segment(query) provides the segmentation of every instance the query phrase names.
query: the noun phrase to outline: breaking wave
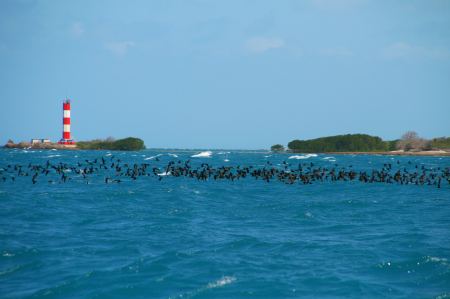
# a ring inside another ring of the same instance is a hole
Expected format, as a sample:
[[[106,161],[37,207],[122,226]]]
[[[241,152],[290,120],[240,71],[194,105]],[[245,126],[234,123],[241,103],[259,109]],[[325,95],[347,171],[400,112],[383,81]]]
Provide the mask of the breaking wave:
[[[307,154],[305,155],[297,155],[291,156],[287,159],[307,159],[312,157],[316,157],[319,155],[315,154]]]
[[[156,158],[162,156],[162,154],[159,154],[157,155],[145,158],[144,160],[151,160]]]
[[[159,172],[158,176],[167,176],[171,175],[171,172],[170,171],[166,172],[167,171],[160,173]]]
[[[206,157],[204,158],[208,157],[207,158],[211,157],[212,153],[211,151],[203,151],[205,152],[201,152],[197,154],[190,156],[193,158],[197,158]]]
[[[209,289],[225,286],[225,285],[233,283],[235,280],[236,282],[236,278],[232,276],[225,276],[220,279],[216,281],[207,284],[206,288]]]

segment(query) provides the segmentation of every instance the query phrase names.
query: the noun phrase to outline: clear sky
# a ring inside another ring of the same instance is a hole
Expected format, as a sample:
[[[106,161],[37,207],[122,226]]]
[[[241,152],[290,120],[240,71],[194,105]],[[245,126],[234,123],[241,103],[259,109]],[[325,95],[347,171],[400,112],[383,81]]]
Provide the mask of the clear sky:
[[[286,144],[293,139],[306,139],[337,134],[366,133],[393,140],[408,130],[414,130],[426,138],[450,135],[450,0],[276,0],[268,1],[258,0],[62,1],[0,0],[0,143],[5,144],[9,137],[16,141],[45,137],[57,141],[61,136],[62,101],[66,96],[72,98],[72,132],[77,141],[98,138],[135,136],[143,139],[148,147],[265,149],[276,143]]]

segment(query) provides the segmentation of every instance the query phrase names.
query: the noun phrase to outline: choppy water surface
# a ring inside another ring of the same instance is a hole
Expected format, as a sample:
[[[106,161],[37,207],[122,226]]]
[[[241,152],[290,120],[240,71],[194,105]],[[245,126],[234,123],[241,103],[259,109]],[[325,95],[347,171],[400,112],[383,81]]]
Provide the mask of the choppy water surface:
[[[237,181],[199,181],[191,178],[165,176],[161,181],[155,176],[124,180],[115,184],[105,184],[103,176],[99,175],[88,184],[75,178],[65,183],[40,180],[32,185],[30,176],[0,181],[0,298],[295,298],[299,297],[332,298],[450,298],[450,186],[446,181],[442,187],[351,182],[343,182],[287,185],[276,181],[266,182],[249,178]],[[292,155],[244,151],[213,151],[209,154],[192,151],[144,151],[140,152],[0,150],[0,169],[12,164],[72,163],[112,155],[130,163],[148,163],[154,168],[172,161],[191,159],[193,164],[208,163],[215,165],[252,165],[262,167],[269,161],[275,166],[285,161],[293,165],[312,162],[316,165],[351,165],[356,169],[380,168],[384,163],[392,163],[394,167],[450,167],[450,158],[418,157],[302,155],[289,159]]]

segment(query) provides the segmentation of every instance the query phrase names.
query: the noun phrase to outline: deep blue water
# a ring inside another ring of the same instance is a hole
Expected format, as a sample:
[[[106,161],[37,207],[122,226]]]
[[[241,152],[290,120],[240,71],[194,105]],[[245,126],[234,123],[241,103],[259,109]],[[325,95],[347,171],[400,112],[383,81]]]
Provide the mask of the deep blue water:
[[[209,180],[205,182],[183,177],[176,178],[168,176],[160,181],[155,176],[123,181],[119,184],[105,184],[103,175],[93,176],[88,185],[80,177],[72,174],[73,179],[65,183],[51,183],[41,177],[33,186],[30,177],[17,177],[15,181],[0,181],[0,298],[450,298],[450,186],[446,181],[442,187],[351,182],[300,184],[287,185],[276,181],[268,183],[250,178],[233,182]],[[216,165],[252,165],[262,167],[269,161],[275,166],[285,160],[292,164],[312,162],[316,165],[352,165],[356,169],[380,168],[383,164],[400,162],[400,167],[424,166],[428,168],[450,167],[450,158],[427,157],[339,156],[320,155],[301,160],[287,159],[289,155],[263,152],[237,151],[226,152],[214,151],[210,158],[190,158],[197,164],[205,162]],[[44,164],[47,160],[72,164],[97,157],[111,157],[107,151],[46,151],[0,150],[0,168],[13,164]],[[154,166],[165,165],[169,160],[188,159],[197,151],[169,151],[179,157],[167,155],[168,151],[147,150],[140,152],[111,152],[114,156],[131,163],[148,163]],[[159,162],[149,158],[161,153]]]

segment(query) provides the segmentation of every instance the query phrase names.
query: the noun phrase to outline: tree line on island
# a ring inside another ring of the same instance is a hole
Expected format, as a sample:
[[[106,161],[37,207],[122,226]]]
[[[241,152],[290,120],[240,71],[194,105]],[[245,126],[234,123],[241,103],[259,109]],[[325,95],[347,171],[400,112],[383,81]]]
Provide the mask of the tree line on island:
[[[287,150],[291,152],[306,153],[344,152],[375,152],[398,151],[412,152],[436,150],[450,150],[450,137],[442,137],[429,140],[422,138],[415,132],[410,131],[403,134],[401,138],[397,140],[385,141],[379,137],[365,134],[353,134],[339,135],[306,140],[293,140],[288,143]],[[271,147],[271,151],[278,152],[285,151],[285,147],[280,144],[276,144]]]
[[[135,151],[145,149],[144,141],[138,138],[130,137],[122,139],[115,140],[114,138],[110,137],[104,140],[98,139],[87,141],[81,141],[77,142],[77,149],[94,150],[116,150]]]

